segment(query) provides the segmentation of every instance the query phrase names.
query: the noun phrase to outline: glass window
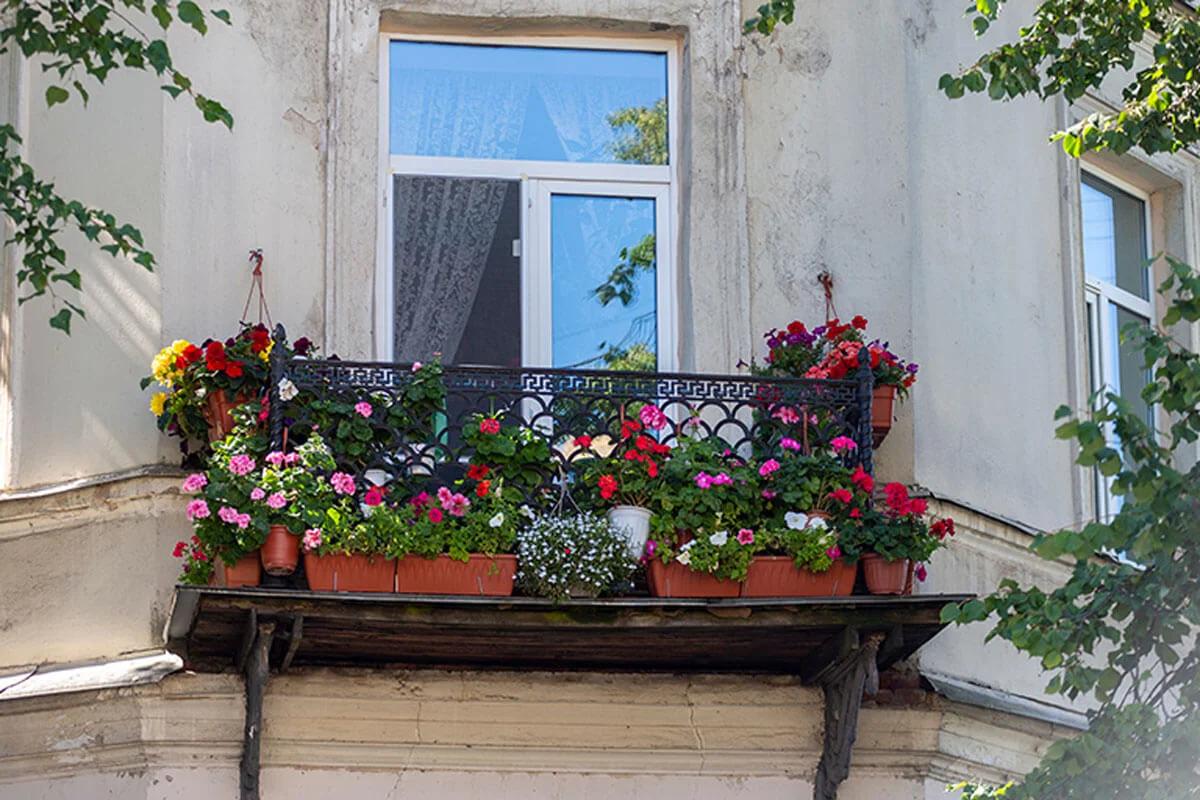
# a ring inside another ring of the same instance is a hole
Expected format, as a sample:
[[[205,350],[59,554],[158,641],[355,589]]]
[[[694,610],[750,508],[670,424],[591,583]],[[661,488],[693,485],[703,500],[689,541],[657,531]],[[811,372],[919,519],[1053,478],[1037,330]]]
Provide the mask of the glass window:
[[[1118,287],[1143,299],[1149,299],[1149,272],[1147,268],[1147,248],[1145,219],[1146,209],[1144,201],[1085,173],[1081,189],[1083,212],[1084,261],[1089,277]]]
[[[667,60],[666,53],[405,41],[392,41],[390,52],[390,153],[402,155],[604,163],[667,164],[667,109]]]
[[[655,199],[561,194],[552,194],[550,213],[552,305],[552,359],[555,367],[575,367],[652,370],[656,367],[657,334]]]

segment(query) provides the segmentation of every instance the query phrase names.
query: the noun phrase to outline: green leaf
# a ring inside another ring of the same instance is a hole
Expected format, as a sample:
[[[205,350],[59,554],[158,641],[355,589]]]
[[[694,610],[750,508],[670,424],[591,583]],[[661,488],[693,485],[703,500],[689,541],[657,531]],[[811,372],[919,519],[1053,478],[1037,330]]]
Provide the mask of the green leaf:
[[[204,18],[204,15],[199,6],[192,0],[181,0],[177,7],[177,14],[181,22],[191,25],[195,30],[201,34],[207,33],[207,25]]]
[[[49,323],[51,327],[62,331],[70,336],[70,328],[71,312],[65,308],[60,310],[50,318]]]
[[[66,102],[69,98],[69,92],[65,89],[55,85],[50,85],[45,92],[45,97],[48,107],[52,107],[57,104]]]

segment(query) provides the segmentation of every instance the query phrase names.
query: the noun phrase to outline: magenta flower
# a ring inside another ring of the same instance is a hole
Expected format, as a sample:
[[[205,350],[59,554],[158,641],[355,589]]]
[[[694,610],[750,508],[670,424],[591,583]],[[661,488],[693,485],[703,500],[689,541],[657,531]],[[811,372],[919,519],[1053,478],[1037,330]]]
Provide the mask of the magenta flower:
[[[243,476],[247,474],[255,468],[255,461],[251,456],[244,454],[233,455],[229,460],[228,467],[233,474]]]
[[[198,492],[206,486],[208,482],[207,477],[202,473],[193,473],[186,477],[181,486],[182,491],[189,493],[194,493]]]
[[[287,505],[288,501],[285,495],[280,492],[275,492],[268,497],[266,501],[267,506],[277,511]]]
[[[713,484],[713,477],[705,472],[698,472],[695,477],[694,480],[697,486],[702,489],[709,489]]]
[[[764,489],[761,494],[764,499],[769,500],[776,498],[776,491],[769,489]]]
[[[227,506],[222,506],[218,512],[218,517],[224,522],[230,524],[236,524],[239,517],[239,512],[234,508]]]
[[[918,581],[923,582],[927,579],[927,571],[924,564],[918,564],[914,571],[914,575]]]
[[[766,477],[780,469],[780,465],[778,461],[774,459],[768,459],[759,467],[759,475],[762,477]]]
[[[830,444],[834,451],[839,454],[853,451],[857,449],[858,445],[853,439],[845,436],[838,436],[831,441]]]
[[[250,493],[250,499],[256,501],[260,501],[266,496],[266,492],[260,487],[255,487]]]
[[[780,440],[780,445],[783,449],[795,451],[801,450],[801,444],[793,438],[785,437]]]
[[[656,541],[652,539],[648,539],[645,544],[644,549],[644,557],[647,559],[651,559],[655,556],[657,549],[657,545]]]
[[[343,472],[335,472],[330,477],[330,482],[336,492],[345,495],[354,495],[356,488],[353,476]]]
[[[313,528],[305,531],[302,541],[302,545],[306,551],[314,551],[320,547],[322,540],[322,534],[321,530],[317,528]]]
[[[284,465],[290,466],[300,462],[302,457],[297,453],[293,453],[285,454],[284,459]]]
[[[440,524],[443,520],[443,514],[442,510],[436,507],[428,508],[428,517],[431,522],[435,524]]]
[[[235,523],[239,529],[247,529],[251,521],[251,516],[247,513],[242,513],[237,516]]]
[[[639,412],[639,419],[646,428],[653,430],[659,430],[666,426],[668,422],[667,416],[656,405],[648,404],[641,408]]]
[[[839,546],[835,545],[826,550],[826,554],[830,559],[835,561],[841,558],[842,554]]]
[[[795,410],[788,406],[781,406],[771,415],[775,418],[786,424],[795,424],[800,422],[800,417]]]
[[[373,412],[373,407],[369,402],[363,401],[359,401],[354,407],[355,412],[365,418],[369,418]]]
[[[187,516],[190,521],[207,518],[210,516],[211,512],[207,502],[203,499],[196,499],[189,502],[186,511]]]
[[[442,501],[442,508],[452,516],[457,517],[463,517],[471,504],[470,500],[461,493],[453,493],[446,499]]]
[[[754,542],[755,538],[753,531],[747,528],[741,528],[738,532],[736,537],[739,544],[746,545],[752,544]]]
[[[285,454],[280,451],[274,451],[265,456],[265,460],[274,467],[278,467],[282,466],[285,460]]]
[[[722,472],[712,477],[712,483],[714,486],[721,485],[732,485],[733,481],[731,477],[727,474]]]

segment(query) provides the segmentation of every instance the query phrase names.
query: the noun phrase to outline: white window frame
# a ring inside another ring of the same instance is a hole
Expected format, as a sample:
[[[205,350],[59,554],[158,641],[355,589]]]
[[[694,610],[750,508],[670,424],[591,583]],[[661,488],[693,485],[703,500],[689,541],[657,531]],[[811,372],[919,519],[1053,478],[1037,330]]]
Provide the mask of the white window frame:
[[[1149,262],[1154,253],[1151,197],[1148,192],[1089,164],[1080,164],[1080,235],[1083,236],[1082,186],[1085,175],[1131,195],[1142,202],[1146,266],[1150,298],[1144,299],[1116,285],[1097,279],[1088,273],[1086,259],[1081,263],[1084,282],[1085,320],[1091,343],[1089,370],[1089,394],[1095,390],[1117,393],[1117,384],[1114,378],[1119,372],[1114,347],[1119,345],[1119,332],[1109,313],[1109,303],[1145,318],[1151,326],[1157,323],[1153,293],[1155,285],[1153,267]],[[1093,469],[1094,510],[1100,521],[1109,521],[1116,513],[1111,490],[1112,478],[1105,477],[1097,469]],[[1106,440],[1111,443],[1116,441],[1115,431],[1110,422],[1105,429]]]
[[[550,308],[549,193],[652,198],[656,200],[657,362],[659,371],[674,371],[679,365],[679,267],[676,259],[678,231],[679,122],[678,45],[673,39],[552,36],[474,36],[394,33],[382,33],[379,42],[379,206],[374,321],[376,358],[387,362],[394,359],[394,281],[392,213],[393,176],[400,175],[516,179],[521,185],[522,366],[550,366],[552,349]],[[390,60],[390,43],[404,41],[575,49],[595,49],[661,53],[667,56],[668,128],[669,165],[648,165],[394,155],[390,153]]]

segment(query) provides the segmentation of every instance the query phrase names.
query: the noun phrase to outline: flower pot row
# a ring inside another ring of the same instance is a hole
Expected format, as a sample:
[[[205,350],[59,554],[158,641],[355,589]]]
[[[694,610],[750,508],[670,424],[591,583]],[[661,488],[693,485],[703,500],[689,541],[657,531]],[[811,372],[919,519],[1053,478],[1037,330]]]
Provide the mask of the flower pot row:
[[[693,598],[838,597],[852,594],[856,583],[859,563],[838,559],[827,571],[819,573],[797,567],[789,556],[755,556],[750,563],[746,578],[741,581],[719,579],[712,575],[692,570],[678,562],[665,563],[655,558],[647,566],[647,578],[651,594],[658,597]],[[865,554],[862,559],[864,577],[870,594],[887,595],[911,594],[913,565],[907,560],[888,562],[874,554]]]

